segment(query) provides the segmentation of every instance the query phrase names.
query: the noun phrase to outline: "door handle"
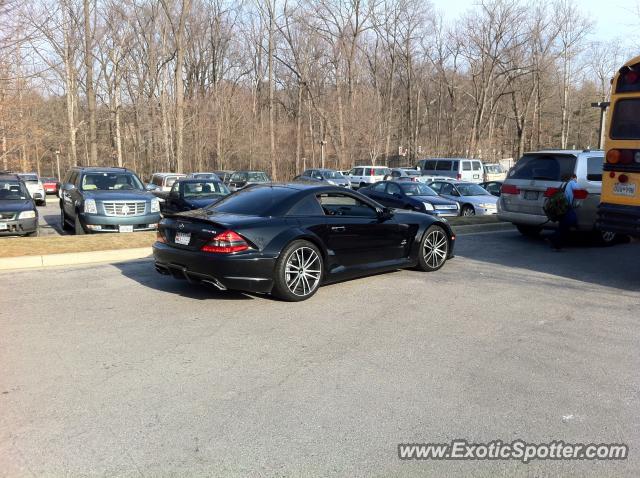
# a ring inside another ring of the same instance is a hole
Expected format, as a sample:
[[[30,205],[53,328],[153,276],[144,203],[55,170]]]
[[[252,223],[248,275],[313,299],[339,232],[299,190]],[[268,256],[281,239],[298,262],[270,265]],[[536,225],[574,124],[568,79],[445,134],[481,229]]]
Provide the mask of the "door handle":
[[[345,227],[343,226],[334,226],[330,228],[332,229],[330,230],[338,232],[342,231],[345,231]]]

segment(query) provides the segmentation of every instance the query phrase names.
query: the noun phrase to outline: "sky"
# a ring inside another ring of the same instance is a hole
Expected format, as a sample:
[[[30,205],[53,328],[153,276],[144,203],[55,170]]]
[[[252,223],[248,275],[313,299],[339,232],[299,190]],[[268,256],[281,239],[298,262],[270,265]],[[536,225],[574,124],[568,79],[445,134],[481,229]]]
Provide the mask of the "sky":
[[[638,45],[638,41],[633,41],[640,31],[640,16],[637,12],[640,8],[640,0],[577,0],[577,4],[584,14],[591,18],[596,22],[593,40],[608,40],[619,39],[629,47]],[[436,10],[443,12],[446,20],[453,20],[475,4],[475,0],[430,0]]]

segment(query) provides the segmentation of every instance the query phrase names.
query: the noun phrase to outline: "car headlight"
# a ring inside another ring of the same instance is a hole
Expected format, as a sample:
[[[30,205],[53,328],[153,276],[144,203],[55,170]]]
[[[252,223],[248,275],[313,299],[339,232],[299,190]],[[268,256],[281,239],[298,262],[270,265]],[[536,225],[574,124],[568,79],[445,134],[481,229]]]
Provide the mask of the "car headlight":
[[[158,198],[153,198],[151,199],[150,208],[150,212],[154,213],[159,212],[160,212],[160,203]]]
[[[423,203],[425,210],[429,211],[433,211],[434,210],[434,206],[430,203],[426,202],[423,202]]]
[[[494,203],[480,203],[479,206],[486,209],[491,208],[495,208],[496,206],[496,204]]]
[[[97,208],[96,203],[94,199],[86,199],[84,202],[84,212],[87,213],[93,214],[97,214]]]
[[[31,219],[36,217],[36,212],[32,210],[28,210],[30,211],[23,211],[19,213],[18,218],[19,219]]]

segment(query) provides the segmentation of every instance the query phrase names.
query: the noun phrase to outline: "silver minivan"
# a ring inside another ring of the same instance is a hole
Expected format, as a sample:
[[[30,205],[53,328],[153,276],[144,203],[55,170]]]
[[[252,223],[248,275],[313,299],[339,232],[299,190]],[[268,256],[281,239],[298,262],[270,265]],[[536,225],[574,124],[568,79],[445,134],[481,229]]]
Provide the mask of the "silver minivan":
[[[484,173],[482,161],[477,159],[457,158],[434,158],[432,159],[423,159],[417,162],[417,167],[422,175],[435,176],[442,176],[464,181],[469,182],[480,183],[484,181]]]
[[[522,234],[530,236],[538,235],[543,229],[556,229],[558,224],[548,220],[543,209],[546,199],[559,189],[566,180],[574,173],[577,177],[578,189],[574,190],[574,206],[577,217],[577,229],[581,231],[593,232],[606,244],[613,243],[616,239],[615,234],[597,231],[595,226],[602,185],[602,175],[604,156],[603,151],[577,150],[546,150],[524,154],[509,171],[503,184],[498,202],[498,215],[499,219],[513,223]]]

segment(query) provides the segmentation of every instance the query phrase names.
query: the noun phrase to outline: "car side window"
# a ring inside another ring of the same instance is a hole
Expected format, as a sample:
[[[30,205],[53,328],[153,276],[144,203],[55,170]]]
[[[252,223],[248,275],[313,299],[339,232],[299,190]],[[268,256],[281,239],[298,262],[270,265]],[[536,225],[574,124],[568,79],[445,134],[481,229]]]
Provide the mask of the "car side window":
[[[379,192],[384,193],[386,189],[386,183],[382,182],[378,182],[380,183],[376,183],[371,189],[377,192]]]
[[[590,181],[601,182],[602,180],[603,162],[603,158],[599,157],[589,157],[587,161],[587,180]]]
[[[391,176],[395,178],[400,177],[401,175],[400,171],[394,170],[391,172]]]
[[[79,175],[78,173],[74,171],[71,175],[69,179],[69,182],[77,187],[78,186],[77,181],[79,177]]]
[[[296,203],[289,211],[286,215],[293,216],[320,216],[324,215],[323,210],[315,195],[308,195]]]
[[[462,163],[462,167],[463,171],[471,171],[471,162],[469,161],[463,161]]]
[[[435,169],[439,171],[451,171],[452,163],[451,161],[445,161],[438,161]]]
[[[430,186],[436,193],[440,194],[441,189],[442,187],[442,183],[440,183],[437,182],[429,184],[429,188]]]
[[[355,168],[354,171],[353,175],[358,176],[362,176],[363,174],[363,168]]]
[[[473,170],[476,171],[482,170],[481,169],[481,163],[478,161],[472,161]]]
[[[387,183],[387,194],[392,195],[397,194],[401,194],[401,190],[399,186],[397,184],[393,183]]]
[[[377,213],[374,208],[363,202],[359,199],[353,196],[341,193],[324,193],[317,196],[325,215],[330,216],[370,217],[377,217]]]
[[[311,175],[312,171],[310,170],[305,170],[301,175],[301,176],[306,177],[312,176]]]
[[[454,188],[452,184],[446,183],[442,183],[440,194],[452,195],[454,191]]]

